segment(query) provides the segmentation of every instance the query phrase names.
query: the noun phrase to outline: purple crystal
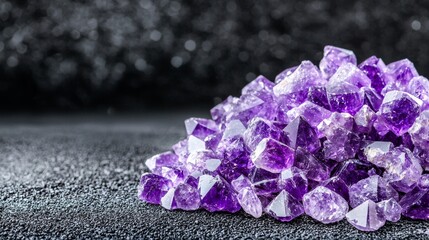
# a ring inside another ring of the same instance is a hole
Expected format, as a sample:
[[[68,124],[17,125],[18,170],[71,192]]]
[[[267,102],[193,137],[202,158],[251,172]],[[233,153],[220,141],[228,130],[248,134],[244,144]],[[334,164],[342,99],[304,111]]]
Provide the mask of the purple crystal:
[[[176,209],[189,210],[187,211],[199,209],[200,203],[200,197],[197,188],[188,184],[184,183],[179,185],[175,188],[171,188],[161,199],[161,205],[165,208],[171,210]]]
[[[187,159],[187,168],[190,173],[194,173],[199,172],[200,174],[204,171],[207,170],[211,172],[214,172],[220,166],[221,162],[217,155],[212,152],[212,151],[205,150],[203,151],[197,151],[190,154]]]
[[[349,201],[349,189],[345,182],[340,178],[337,176],[328,179],[320,183],[320,186],[323,186],[337,193],[341,196],[347,201]]]
[[[165,153],[158,154],[146,160],[145,164],[151,172],[152,172],[159,175],[161,174],[161,168],[164,167],[175,167],[179,165],[179,157],[175,154],[172,152],[163,152]]]
[[[379,113],[381,118],[389,129],[399,136],[405,133],[413,124],[416,119],[420,113],[422,102],[421,100],[405,92],[399,91],[391,91],[386,94],[381,106]]]
[[[287,76],[276,85],[273,89],[274,94],[277,98],[280,106],[284,109],[289,109],[294,106],[296,106],[304,102],[307,97],[308,93],[308,88],[314,86],[320,86],[324,85],[326,81],[322,77],[320,72],[318,68],[309,61],[303,61],[295,71],[291,75]]]
[[[408,131],[411,137],[413,144],[423,150],[429,150],[429,110],[426,110],[421,113],[419,117],[416,118],[416,120],[412,126]]]
[[[383,214],[387,221],[395,222],[399,221],[401,216],[402,208],[399,204],[396,199],[390,198],[392,199],[384,200],[382,201],[377,203],[378,210]]]
[[[222,140],[218,148],[218,155],[222,157],[222,161],[217,169],[218,173],[227,180],[230,181],[238,177],[243,174],[246,175],[248,174],[252,165],[250,159],[250,155],[245,145],[242,137],[237,136],[227,139]]]
[[[373,175],[354,184],[349,188],[350,204],[352,208],[356,207],[367,200],[371,200],[375,202],[379,202],[385,200],[391,199],[392,198],[398,201],[399,200],[399,196],[395,189],[388,184],[384,179],[377,175]]]
[[[251,155],[251,159],[255,166],[274,173],[278,173],[285,169],[286,169],[292,166],[294,161],[294,150],[288,146],[276,140],[269,138],[263,138],[257,146],[255,150]]]
[[[200,118],[190,118],[185,121],[185,125],[186,129],[188,135],[192,135],[198,138],[203,139],[209,135],[214,133],[218,131],[218,129],[216,123],[212,120]]]
[[[349,50],[336,47],[332,46],[325,46],[324,51],[324,55],[321,61],[320,62],[319,66],[322,72],[323,77],[327,79],[329,79],[337,70],[340,66],[346,63],[350,63],[356,65],[357,61],[355,56],[353,52]]]
[[[357,206],[345,215],[348,222],[358,229],[364,231],[375,231],[384,226],[386,220],[383,214],[379,210],[378,212],[377,204],[371,200],[366,200],[366,201]]]
[[[160,200],[167,192],[172,186],[172,182],[169,180],[163,177],[154,174],[148,173],[141,175],[140,183],[138,187],[138,195],[141,200],[152,204],[160,204]]]
[[[256,218],[257,218],[261,217],[262,213],[262,204],[252,186],[252,184],[248,178],[242,175],[241,176],[231,182],[231,184],[234,189],[238,194],[237,193],[237,198],[239,203],[245,212],[251,215]]]
[[[367,105],[363,105],[361,109],[355,114],[354,118],[357,130],[360,133],[368,133],[371,131],[373,124],[375,121],[377,117],[375,112]]]
[[[410,150],[402,147],[397,147],[384,156],[385,166],[385,171],[382,177],[393,186],[397,191],[404,192],[408,192],[414,187],[416,183],[420,178],[423,171],[419,162],[413,155]]]
[[[387,65],[389,73],[393,76],[395,84],[399,85],[400,86],[405,86],[409,83],[412,78],[418,76],[418,72],[415,68],[413,63],[407,59],[403,59],[389,64],[390,65]]]
[[[315,219],[325,224],[337,222],[343,219],[348,211],[349,207],[347,201],[342,197],[338,194],[328,188],[321,186],[316,187],[316,188],[304,195],[303,199],[303,203],[304,209],[306,214]]]
[[[374,56],[371,56],[371,57],[367,59],[359,65],[359,67],[366,75],[371,81],[371,87],[375,89],[377,93],[381,93],[382,90],[390,80],[389,79],[389,75],[386,74],[387,68],[387,67],[382,60]]]
[[[407,92],[418,98],[423,101],[423,109],[428,109],[429,99],[429,80],[426,78],[422,76],[419,76],[412,78],[409,83],[406,87],[406,92]]]
[[[254,168],[249,175],[249,177],[256,192],[259,196],[272,196],[273,193],[276,193],[280,191],[280,189],[278,186],[278,180],[279,174],[277,173],[272,173],[268,171],[258,168]]]
[[[276,126],[271,122],[265,119],[261,118],[255,118],[250,122],[246,131],[244,132],[243,137],[247,147],[251,150],[254,151],[261,140],[265,138],[271,138],[279,141],[285,144],[289,144],[289,140],[286,134],[281,129]]]
[[[276,117],[276,113],[277,107],[271,99],[267,96],[263,99],[254,95],[245,94],[247,95],[242,95],[235,105],[234,105],[232,109],[232,113],[226,117],[226,122],[233,120],[239,120],[245,125],[247,125],[248,121],[256,117],[262,117],[267,119],[272,120]],[[266,95],[269,95],[267,92]]]
[[[377,141],[369,144],[364,148],[364,153],[367,161],[368,161],[379,167],[386,167],[387,165],[385,159],[384,160],[385,155],[393,149],[393,144],[390,142]]]
[[[211,115],[214,121],[219,124],[225,122],[225,120],[231,113],[231,111],[234,105],[236,105],[239,100],[239,98],[238,98],[230,96],[228,98],[214,107],[210,110]]]
[[[325,119],[330,117],[332,113],[328,110],[320,106],[308,101],[306,101],[299,106],[292,109],[287,112],[287,117],[289,120],[293,120],[300,116],[304,118],[312,127],[317,128],[318,125]]]
[[[236,197],[236,195],[229,184],[223,179],[219,176],[205,175],[199,176],[198,189],[201,199],[201,207],[211,212],[220,211],[232,212],[236,212],[240,210],[240,206]]]
[[[334,112],[329,117],[325,119],[318,125],[318,129],[323,135],[329,139],[335,140],[338,136],[335,135],[339,133],[337,129],[343,129],[351,132],[353,129],[354,123],[353,118],[350,114],[346,113],[342,113]]]
[[[288,124],[284,129],[290,141],[290,147],[295,149],[299,146],[305,149],[310,152],[315,152],[321,148],[321,144],[318,138],[316,130],[306,121],[302,117],[298,117]]]
[[[287,191],[283,190],[270,202],[265,211],[271,216],[276,219],[283,222],[288,222],[301,215],[305,212],[304,211],[302,204],[291,195]]]
[[[356,58],[351,51],[327,45],[319,68],[308,61],[304,61],[298,66],[287,69],[276,76],[275,83],[260,75],[244,87],[239,97],[230,97],[210,110],[212,119],[190,118],[185,121],[187,138],[172,146],[172,150],[150,157],[145,163],[150,172],[143,175],[138,188],[139,198],[145,202],[162,205],[166,209],[194,210],[202,208],[212,212],[217,211],[236,212],[242,209],[257,219],[264,211],[279,221],[290,221],[304,213],[321,222],[328,223],[339,221],[345,217],[356,228],[365,231],[376,231],[388,221],[394,222],[399,221],[401,214],[410,218],[429,220],[429,175],[425,171],[429,171],[429,81],[418,74],[412,63],[406,59],[392,63],[386,66],[382,60],[373,55],[356,67]],[[349,211],[348,201],[353,209]]]
[[[245,86],[241,91],[242,95],[253,95],[265,101],[271,101],[273,98],[273,88],[275,84],[263,76],[261,75],[254,80]]]
[[[382,103],[383,99],[383,97],[373,89],[371,88],[363,88],[364,92],[364,104],[368,105],[373,111],[378,112]]]
[[[308,101],[318,105],[328,110],[330,110],[330,107],[327,96],[326,89],[325,87],[310,87],[308,93],[307,99]]]
[[[323,149],[325,158],[334,160],[338,162],[341,162],[354,157],[359,149],[361,139],[358,135],[354,133],[343,128],[338,128],[334,130],[332,137],[327,139],[323,144]]]
[[[307,193],[308,187],[308,181],[305,172],[295,167],[293,167],[288,169],[284,170],[280,173],[278,186],[282,189],[286,190],[291,196],[298,200],[302,200],[303,194]]]
[[[299,66],[293,66],[295,67],[291,67],[284,70],[275,77],[275,83],[277,84],[284,80],[284,79],[292,74]]]
[[[418,185],[416,186],[402,197],[399,203],[402,208],[402,215],[410,218],[415,219],[429,220],[429,175],[427,174],[422,176],[423,181],[420,180]]]
[[[295,155],[295,161],[294,166],[298,167],[306,172],[306,177],[311,180],[319,182],[329,178],[330,173],[330,169],[325,164],[318,160],[315,156],[310,153],[309,153],[300,147],[299,146],[296,150]]]
[[[373,167],[369,164],[361,161],[357,159],[351,159],[341,163],[333,172],[333,176],[337,176],[343,180],[347,185],[348,186],[350,186],[356,183],[362,179],[366,178],[369,176],[368,171]]]

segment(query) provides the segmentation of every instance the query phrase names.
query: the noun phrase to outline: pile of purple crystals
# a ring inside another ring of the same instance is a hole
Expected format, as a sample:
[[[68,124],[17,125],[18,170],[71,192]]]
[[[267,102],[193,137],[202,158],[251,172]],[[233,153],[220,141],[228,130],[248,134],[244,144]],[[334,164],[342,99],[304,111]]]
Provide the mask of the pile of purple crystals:
[[[327,45],[318,67],[309,61],[302,61],[300,65],[285,70],[277,76],[274,83],[262,76],[258,77],[243,88],[241,97],[229,97],[211,110],[212,119],[192,118],[185,121],[187,138],[174,145],[170,151],[154,156],[145,162],[151,172],[142,175],[139,187],[139,198],[147,203],[158,204],[167,209],[222,211],[234,213],[241,209],[257,219],[264,213],[280,221],[287,222],[305,213],[316,220],[326,224],[345,219],[359,230],[374,231],[383,226],[386,221],[396,222],[403,216],[414,219],[429,220],[429,81],[417,72],[412,62],[405,59],[386,65],[380,58],[373,56],[358,64],[352,51]]]

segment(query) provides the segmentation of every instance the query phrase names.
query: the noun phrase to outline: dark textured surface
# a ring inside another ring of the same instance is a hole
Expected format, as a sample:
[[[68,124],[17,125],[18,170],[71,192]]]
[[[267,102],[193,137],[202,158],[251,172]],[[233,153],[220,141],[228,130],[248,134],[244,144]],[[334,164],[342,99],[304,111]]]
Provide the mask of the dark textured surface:
[[[424,75],[429,75],[429,18],[429,2],[422,0],[399,1],[395,0],[332,1],[314,0],[293,0],[289,1],[273,0],[262,1],[244,0],[219,0],[215,1],[195,0],[184,1],[172,0],[100,0],[86,1],[64,0],[59,1],[45,0],[0,0],[0,108],[13,109],[19,108],[64,109],[99,108],[139,108],[143,106],[200,103],[212,104],[213,98],[238,93],[242,86],[260,73],[271,79],[279,72],[307,58],[317,64],[321,58],[324,45],[331,44],[352,49],[361,61],[374,54],[388,62],[407,57],[416,63],[417,69]]]
[[[344,221],[336,224],[324,225],[316,222],[307,217],[302,217],[290,223],[279,223],[267,217],[254,219],[243,214],[209,213],[204,211],[188,212],[179,211],[169,212],[158,206],[148,205],[139,201],[136,196],[136,188],[140,175],[145,170],[144,159],[151,155],[165,150],[183,136],[182,120],[187,116],[197,114],[189,112],[183,114],[158,114],[120,117],[94,116],[34,117],[30,116],[4,117],[0,120],[0,239],[30,238],[124,238],[185,239],[264,238],[307,239],[382,239],[429,238],[429,222],[402,220],[398,223],[389,223],[376,233],[366,233],[360,232]]]

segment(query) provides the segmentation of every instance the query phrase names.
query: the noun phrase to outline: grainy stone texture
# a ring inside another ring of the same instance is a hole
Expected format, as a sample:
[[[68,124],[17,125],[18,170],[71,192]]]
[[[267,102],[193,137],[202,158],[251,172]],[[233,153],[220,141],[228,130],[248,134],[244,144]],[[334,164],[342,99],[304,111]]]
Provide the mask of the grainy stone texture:
[[[404,219],[397,223],[388,223],[377,232],[367,233],[360,232],[344,220],[336,224],[324,225],[317,222],[308,217],[302,216],[289,223],[281,223],[267,216],[257,219],[244,214],[211,213],[201,210],[193,212],[175,211],[168,211],[159,206],[149,205],[138,200],[136,190],[140,175],[145,171],[144,160],[152,155],[166,150],[186,134],[182,121],[189,116],[199,115],[194,112],[172,114],[160,114],[125,116],[88,116],[36,117],[32,116],[2,117],[0,121],[0,239],[41,238],[111,238],[196,239],[255,238],[311,239],[402,239],[406,238],[427,239],[429,235],[429,222],[415,221]]]

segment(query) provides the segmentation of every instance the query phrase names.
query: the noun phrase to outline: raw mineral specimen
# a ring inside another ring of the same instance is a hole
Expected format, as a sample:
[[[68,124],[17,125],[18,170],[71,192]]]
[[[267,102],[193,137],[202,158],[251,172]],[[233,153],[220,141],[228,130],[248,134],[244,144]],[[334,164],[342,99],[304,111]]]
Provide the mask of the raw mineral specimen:
[[[305,214],[325,224],[340,221],[344,218],[357,229],[364,231],[375,231],[382,227],[386,221],[397,222],[403,216],[414,219],[429,220],[429,80],[419,75],[412,62],[405,59],[386,65],[380,57],[372,56],[358,65],[353,51],[326,45],[323,58],[318,67],[309,61],[302,61],[300,65],[288,68],[279,74],[273,83],[264,76],[259,76],[244,87],[239,97],[230,97],[210,110],[211,119],[199,118],[190,118],[185,121],[187,137],[176,144],[170,150],[147,159],[145,164],[150,172],[142,175],[138,189],[138,197],[144,202],[160,205],[169,210],[179,209],[188,210],[204,209],[211,212],[220,211],[234,213],[242,209],[251,216],[258,218],[265,214],[285,223]]]

